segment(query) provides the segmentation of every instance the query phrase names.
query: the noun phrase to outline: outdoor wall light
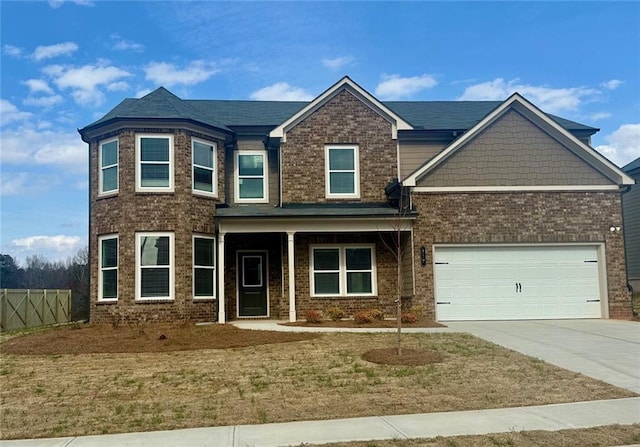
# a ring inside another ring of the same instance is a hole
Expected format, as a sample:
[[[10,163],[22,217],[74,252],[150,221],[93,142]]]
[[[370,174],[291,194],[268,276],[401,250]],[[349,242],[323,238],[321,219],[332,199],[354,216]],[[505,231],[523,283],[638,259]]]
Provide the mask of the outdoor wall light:
[[[426,265],[426,249],[423,245],[420,249],[420,253],[421,265],[424,266]]]
[[[622,229],[621,228],[620,226],[610,226],[609,231],[613,233],[614,232],[618,232]]]

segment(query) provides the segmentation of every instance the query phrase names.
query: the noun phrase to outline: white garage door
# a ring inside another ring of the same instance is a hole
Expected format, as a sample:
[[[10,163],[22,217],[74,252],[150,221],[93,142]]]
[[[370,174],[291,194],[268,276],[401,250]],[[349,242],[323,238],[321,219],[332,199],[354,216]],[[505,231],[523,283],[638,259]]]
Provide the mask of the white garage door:
[[[594,318],[601,318],[601,309],[597,250],[597,246],[521,246],[455,247],[437,246],[434,251],[434,270],[437,320],[495,320],[528,319]]]

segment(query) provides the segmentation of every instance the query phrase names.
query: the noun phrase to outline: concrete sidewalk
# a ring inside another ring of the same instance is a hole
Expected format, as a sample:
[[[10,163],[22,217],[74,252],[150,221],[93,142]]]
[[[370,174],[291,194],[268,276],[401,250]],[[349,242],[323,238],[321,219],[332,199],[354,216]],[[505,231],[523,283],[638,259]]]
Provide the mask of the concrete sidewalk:
[[[531,430],[541,430],[552,431],[571,428],[585,428],[604,425],[640,423],[640,397],[623,399],[486,410],[389,416],[270,424],[233,426],[94,436],[11,441],[0,442],[2,447],[101,447],[124,446],[157,447],[195,446],[222,447],[260,447],[299,446],[304,443],[318,444],[336,442],[394,439],[429,438],[440,436],[468,435]]]

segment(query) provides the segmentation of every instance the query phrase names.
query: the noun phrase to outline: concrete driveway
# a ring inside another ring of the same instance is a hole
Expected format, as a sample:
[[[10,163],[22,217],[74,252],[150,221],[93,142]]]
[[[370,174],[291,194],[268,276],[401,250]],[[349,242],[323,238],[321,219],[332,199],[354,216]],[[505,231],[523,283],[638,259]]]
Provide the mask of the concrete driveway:
[[[566,369],[578,372],[614,385],[640,393],[640,323],[636,322],[615,320],[538,320],[534,321],[513,321],[445,322],[452,330],[467,332],[497,344],[543,360]]]

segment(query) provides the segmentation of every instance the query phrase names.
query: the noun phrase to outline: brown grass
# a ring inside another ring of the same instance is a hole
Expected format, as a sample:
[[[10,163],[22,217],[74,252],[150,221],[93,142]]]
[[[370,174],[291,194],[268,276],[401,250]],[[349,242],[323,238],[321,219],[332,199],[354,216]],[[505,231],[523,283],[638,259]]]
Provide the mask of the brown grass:
[[[501,446],[510,447],[534,447],[551,446],[574,447],[605,447],[636,444],[640,442],[640,424],[631,425],[613,425],[583,429],[569,429],[557,431],[514,431],[506,433],[483,435],[444,437],[425,439],[397,440],[358,442],[323,444],[323,447],[470,447],[497,447]]]
[[[365,351],[394,347],[396,334],[359,334],[337,333],[324,335],[246,331],[227,326],[184,326],[160,327],[148,325],[141,334],[138,328],[91,327],[79,329],[59,329],[3,340],[0,373],[0,431],[4,439],[78,435],[286,421],[493,408],[627,397],[634,393],[547,364],[465,334],[403,334],[403,348],[435,351],[443,356],[443,362],[424,366],[390,366],[371,363],[360,358]],[[158,340],[160,332],[167,336],[167,340]]]

